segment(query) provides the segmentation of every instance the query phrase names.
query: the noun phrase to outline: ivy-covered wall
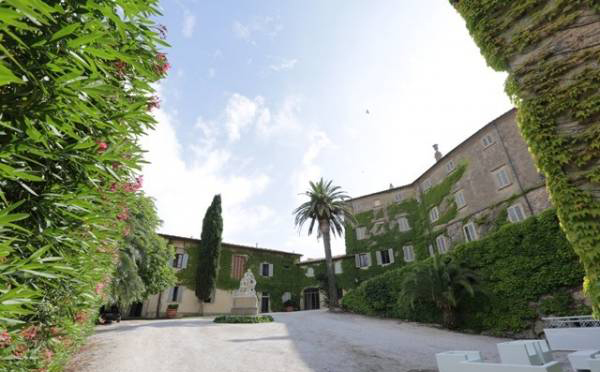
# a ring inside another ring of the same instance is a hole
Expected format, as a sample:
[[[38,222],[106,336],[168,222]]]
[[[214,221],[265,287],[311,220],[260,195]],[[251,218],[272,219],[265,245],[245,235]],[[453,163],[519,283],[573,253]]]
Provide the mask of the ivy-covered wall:
[[[559,226],[555,210],[548,210],[540,215],[515,224],[508,224],[481,240],[457,246],[448,253],[479,274],[482,284],[482,292],[472,299],[467,299],[460,308],[460,328],[501,335],[536,336],[535,322],[542,316],[586,315],[590,309],[575,301],[572,295],[573,290],[581,287],[581,280],[584,274],[581,265]],[[432,303],[421,303],[417,309],[411,309],[400,294],[401,284],[407,272],[419,265],[430,265],[432,260],[428,259],[406,265],[398,269],[389,271],[366,281],[343,297],[342,306],[353,312],[427,322],[440,322],[440,315]]]
[[[538,166],[545,175],[550,194],[567,237],[580,258],[586,272],[585,288],[592,301],[595,315],[600,316],[600,85],[600,35],[597,31],[600,23],[600,3],[596,0],[539,0],[517,1],[495,0],[484,1],[468,0],[449,0],[465,20],[467,28],[490,66],[495,69],[509,72],[505,88],[518,110],[518,123]]]

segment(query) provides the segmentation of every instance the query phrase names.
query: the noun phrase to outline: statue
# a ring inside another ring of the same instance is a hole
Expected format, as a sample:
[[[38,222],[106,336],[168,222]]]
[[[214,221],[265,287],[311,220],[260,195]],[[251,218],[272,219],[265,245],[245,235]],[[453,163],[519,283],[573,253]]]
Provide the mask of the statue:
[[[236,295],[241,295],[239,296],[248,295],[256,295],[255,289],[256,283],[256,281],[253,274],[249,268],[241,280],[239,289],[236,291]]]
[[[256,284],[256,280],[251,270],[249,268],[241,279],[239,289],[234,291],[233,296],[233,305],[231,313],[235,315],[256,315],[258,312],[258,300],[255,289]]]

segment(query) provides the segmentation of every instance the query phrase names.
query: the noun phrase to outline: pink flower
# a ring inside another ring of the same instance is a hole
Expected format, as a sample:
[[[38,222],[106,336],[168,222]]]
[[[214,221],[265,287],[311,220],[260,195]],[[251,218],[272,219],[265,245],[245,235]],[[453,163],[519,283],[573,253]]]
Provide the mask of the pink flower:
[[[55,327],[51,327],[49,331],[52,336],[57,336],[61,333],[59,328]]]
[[[0,333],[0,349],[3,348],[7,347],[10,345],[11,341],[11,337],[9,333],[6,330]]]
[[[27,345],[23,344],[20,344],[16,346],[13,352],[13,356],[18,359],[22,358],[25,353],[28,349]]]
[[[33,326],[30,326],[21,332],[21,335],[27,340],[31,341],[35,339],[37,335],[37,327]]]
[[[96,294],[100,295],[102,292],[105,286],[106,285],[102,282],[98,282],[95,289]]]
[[[117,215],[117,219],[121,221],[124,221],[128,219],[129,217],[128,212],[129,212],[127,207],[124,207],[121,212]]]
[[[112,192],[116,192],[117,190],[117,184],[113,182],[111,185],[110,190]]]
[[[128,236],[130,233],[130,228],[129,226],[125,226],[123,232],[123,236]]]
[[[98,152],[103,152],[107,150],[108,146],[105,142],[99,141],[97,142],[98,148]]]
[[[42,353],[42,355],[46,363],[50,363],[53,357],[54,353],[49,349],[45,349]]]
[[[168,70],[170,69],[171,65],[169,64],[165,53],[158,53],[156,57],[157,63],[155,66],[155,71],[161,75],[165,75]]]

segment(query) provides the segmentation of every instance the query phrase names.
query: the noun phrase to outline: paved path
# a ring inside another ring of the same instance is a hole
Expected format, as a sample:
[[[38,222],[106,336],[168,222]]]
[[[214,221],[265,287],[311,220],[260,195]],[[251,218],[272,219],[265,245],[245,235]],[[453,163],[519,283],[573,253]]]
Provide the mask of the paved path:
[[[447,350],[481,350],[486,358],[497,360],[496,343],[504,340],[485,336],[466,335],[409,323],[403,323],[393,320],[383,320],[348,314],[334,314],[323,311],[303,311],[299,312],[274,314],[275,322],[264,324],[212,324],[212,318],[189,318],[173,320],[149,320],[127,321],[107,326],[99,326],[87,345],[73,362],[70,370],[80,372],[202,372],[250,371],[261,372],[302,372],[315,371],[324,372],[436,370],[434,353]]]

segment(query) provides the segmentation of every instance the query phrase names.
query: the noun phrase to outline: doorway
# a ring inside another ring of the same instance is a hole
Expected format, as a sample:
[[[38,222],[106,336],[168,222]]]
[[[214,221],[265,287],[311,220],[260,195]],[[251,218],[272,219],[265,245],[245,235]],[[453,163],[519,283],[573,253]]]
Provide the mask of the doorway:
[[[261,313],[268,313],[269,311],[269,294],[265,292],[263,292],[261,296]]]
[[[320,309],[320,302],[319,289],[317,288],[306,288],[304,291],[304,310],[311,310]]]

